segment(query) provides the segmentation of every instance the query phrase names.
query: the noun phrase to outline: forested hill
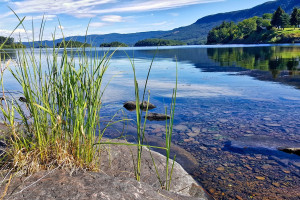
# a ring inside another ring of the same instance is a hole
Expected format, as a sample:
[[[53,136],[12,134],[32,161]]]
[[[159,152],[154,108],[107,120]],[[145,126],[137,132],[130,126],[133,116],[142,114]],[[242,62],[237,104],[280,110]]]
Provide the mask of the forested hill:
[[[300,7],[300,0],[278,0],[274,1],[270,1],[259,5],[252,8],[238,11],[223,13],[216,14],[207,16],[202,18],[198,20],[193,24],[188,26],[178,28],[173,30],[168,34],[165,35],[161,38],[168,39],[179,40],[189,43],[187,44],[192,44],[205,43],[208,32],[214,27],[220,25],[224,21],[228,21],[238,22],[251,17],[256,16],[261,16],[265,13],[273,13],[280,5],[287,13],[291,13],[294,7]]]
[[[237,22],[255,16],[261,16],[265,13],[272,13],[280,6],[288,13],[290,13],[294,7],[300,7],[300,0],[278,0],[274,1],[270,1],[254,7],[249,9],[231,12],[216,14],[207,16],[200,19],[195,22],[195,23],[188,26],[178,28],[168,31],[156,31],[136,33],[126,34],[117,34],[117,33],[102,35],[89,35],[87,38],[87,42],[93,44],[93,46],[99,46],[103,43],[109,43],[115,41],[121,42],[131,46],[135,44],[137,41],[146,39],[151,38],[156,38],[174,40],[178,40],[188,44],[202,44],[206,43],[207,34],[212,28],[219,25],[224,21],[232,21]],[[73,37],[66,38],[67,40],[72,39],[81,42],[85,41],[85,36],[75,36]],[[50,41],[46,41],[48,46],[52,46],[54,42]],[[57,40],[57,42],[61,42],[61,40]]]

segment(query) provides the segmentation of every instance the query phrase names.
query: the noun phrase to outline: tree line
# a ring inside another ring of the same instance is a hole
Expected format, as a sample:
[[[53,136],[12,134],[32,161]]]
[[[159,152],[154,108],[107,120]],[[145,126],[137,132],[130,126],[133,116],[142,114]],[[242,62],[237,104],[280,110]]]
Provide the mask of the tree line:
[[[66,41],[58,42],[56,45],[56,47],[65,48],[63,47],[70,48],[76,48],[87,47],[91,47],[91,44],[79,42],[77,41],[68,40],[70,41]]]
[[[240,40],[245,39],[251,35],[252,33],[259,32],[263,30],[271,30],[274,28],[280,29],[284,29],[290,27],[298,28],[300,24],[300,8],[294,8],[291,15],[287,14],[281,7],[277,7],[279,8],[273,13],[266,13],[261,17],[254,16],[254,17],[246,19],[242,21],[237,24],[233,22],[224,22],[220,25],[215,27],[208,33],[207,40],[207,44],[226,43],[236,40]]]
[[[141,40],[134,44],[136,45],[133,46],[137,47],[146,46],[172,46],[185,45],[186,43],[179,41],[174,40],[158,39],[144,39],[146,40]]]
[[[14,38],[9,37],[9,38],[2,36],[0,36],[0,44],[2,44],[6,41],[5,45],[12,45],[14,42]]]
[[[102,47],[127,47],[129,46],[124,43],[119,42],[117,41],[113,41],[115,42],[107,43],[103,43],[99,46]]]

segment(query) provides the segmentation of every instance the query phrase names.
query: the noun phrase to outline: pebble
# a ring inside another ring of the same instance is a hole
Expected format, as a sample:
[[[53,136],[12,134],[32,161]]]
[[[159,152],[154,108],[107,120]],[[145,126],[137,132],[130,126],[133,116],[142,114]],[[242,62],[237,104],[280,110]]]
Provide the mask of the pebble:
[[[199,148],[205,151],[207,150],[207,147],[203,146],[200,146]]]
[[[278,182],[274,182],[271,184],[277,187],[281,186],[280,185]]]
[[[236,195],[236,199],[241,200],[243,200],[243,198],[238,195]]]
[[[186,134],[190,137],[195,137],[199,134],[198,133],[190,132]]]
[[[228,120],[226,119],[218,119],[219,122],[224,123],[228,122]]]
[[[265,177],[257,176],[256,175],[256,179],[261,180],[265,180]]]
[[[194,138],[187,138],[189,139],[184,139],[184,142],[193,142],[194,140]]]
[[[282,125],[273,123],[269,123],[264,125],[267,125],[265,126],[274,127],[280,127]]]
[[[183,131],[183,132],[187,130],[189,128],[187,126],[183,125],[177,125],[172,128],[179,131]]]
[[[268,169],[271,169],[272,167],[272,166],[268,164],[265,164],[261,167],[266,170]]]
[[[208,130],[205,128],[203,128],[202,127],[201,132],[206,133]]]
[[[215,168],[219,171],[224,171],[225,170],[224,167],[220,166],[222,167]]]

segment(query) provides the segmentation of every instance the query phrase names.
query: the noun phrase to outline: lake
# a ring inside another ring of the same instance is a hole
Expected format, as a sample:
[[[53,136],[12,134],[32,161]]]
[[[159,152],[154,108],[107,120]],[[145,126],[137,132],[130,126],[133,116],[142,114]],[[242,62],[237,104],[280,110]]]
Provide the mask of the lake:
[[[176,77],[176,65],[178,69],[178,87],[173,136],[174,153],[179,155],[178,160],[197,181],[217,199],[300,199],[300,156],[277,151],[278,147],[300,147],[300,45],[237,45],[221,46],[194,46],[147,48],[121,48],[115,53],[110,62],[110,66],[106,74],[105,81],[110,81],[102,99],[103,105],[102,114],[108,121],[117,111],[119,118],[125,117],[134,118],[136,112],[130,112],[123,108],[123,103],[134,99],[133,73],[129,59],[124,51],[134,60],[141,94],[152,58],[155,56],[147,87],[150,92],[150,102],[158,106],[150,112],[164,113],[165,107],[169,108]],[[146,131],[150,142],[159,144],[163,139],[165,122],[148,121]],[[124,135],[128,135],[129,140],[134,141],[134,124],[130,123],[125,126],[119,124],[107,131],[106,136],[117,137]],[[20,90],[12,76],[6,73],[5,80],[6,89],[16,93]],[[17,52],[8,49],[8,54],[13,58],[17,57]],[[109,49],[96,48],[102,54]]]

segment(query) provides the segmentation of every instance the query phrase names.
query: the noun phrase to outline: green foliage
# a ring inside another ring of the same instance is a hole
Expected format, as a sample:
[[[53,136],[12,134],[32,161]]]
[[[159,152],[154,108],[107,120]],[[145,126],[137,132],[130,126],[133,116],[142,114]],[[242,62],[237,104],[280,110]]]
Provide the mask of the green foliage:
[[[137,42],[134,46],[138,47],[145,46],[172,46],[185,45],[186,43],[179,41],[174,40],[158,39],[144,39],[146,40],[141,40]]]
[[[282,22],[281,20],[282,16],[285,12],[281,7],[278,7],[274,14],[273,15],[271,22],[272,26],[274,26],[278,28],[280,27]]]
[[[300,23],[300,9],[296,8],[294,8],[292,13],[291,16],[290,20],[290,24],[296,27],[299,27]]]
[[[299,11],[299,19],[300,17],[300,13],[299,9],[295,8],[291,16],[286,13],[281,7],[277,7],[279,8],[272,15],[272,20],[269,20],[271,14],[269,13],[264,14],[263,17],[258,17],[256,16],[239,22],[237,26],[232,22],[223,22],[221,25],[214,28],[208,33],[207,40],[207,44],[228,43],[243,43],[247,44],[254,43],[292,43],[296,41],[299,36],[300,30],[294,30],[289,29],[286,31],[283,30],[290,27],[291,23],[289,22],[293,22],[292,25],[297,26],[300,24],[300,19],[298,25],[297,17]],[[278,30],[275,28],[277,26]]]
[[[99,46],[102,47],[127,47],[129,46],[124,43],[119,42],[117,41],[113,41],[115,42],[107,43],[103,43]]]
[[[267,13],[263,14],[262,18],[267,20],[271,20],[273,16],[273,14],[271,13]]]
[[[239,31],[238,32],[240,36],[241,37],[243,38],[249,35],[255,31],[256,31],[257,27],[257,17],[253,17],[253,18],[246,19],[241,22],[238,23],[238,27]]]
[[[280,20],[280,25],[282,29],[283,27],[283,29],[289,26],[290,24],[290,16],[287,14],[285,13],[281,15]]]
[[[9,49],[22,48],[26,48],[26,46],[21,43],[15,43],[8,45],[6,44],[2,47],[5,49]]]
[[[237,25],[233,22],[223,22],[221,25],[214,28],[209,32],[207,39],[207,43],[210,44],[222,43],[226,43],[236,38],[237,30]]]
[[[268,47],[263,47],[258,49],[254,47],[248,48],[250,47],[232,48],[211,48],[207,49],[207,53],[210,58],[220,63],[221,66],[240,66],[247,69],[251,70],[256,69],[264,71],[270,71],[275,78],[278,74],[278,72],[288,70],[292,73],[300,72],[297,68],[300,63],[299,61],[300,55],[299,49],[283,47],[274,47],[274,46],[270,48]]]
[[[91,44],[79,42],[77,41],[68,40],[70,41],[63,41],[56,44],[56,48],[57,47],[65,48],[63,47],[70,48],[78,48],[87,47],[91,47]]]
[[[0,36],[0,44],[2,44],[6,41],[5,45],[12,45],[14,42],[14,38],[9,37],[9,38],[2,36]]]
[[[14,43],[14,38],[10,37],[8,37],[0,36],[0,45],[3,45],[3,48],[25,48],[25,46],[21,43]]]

